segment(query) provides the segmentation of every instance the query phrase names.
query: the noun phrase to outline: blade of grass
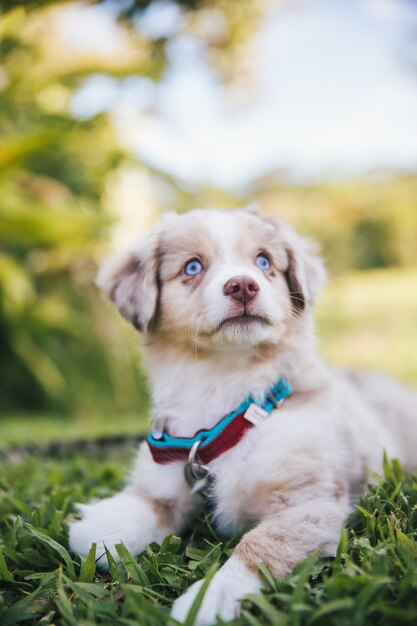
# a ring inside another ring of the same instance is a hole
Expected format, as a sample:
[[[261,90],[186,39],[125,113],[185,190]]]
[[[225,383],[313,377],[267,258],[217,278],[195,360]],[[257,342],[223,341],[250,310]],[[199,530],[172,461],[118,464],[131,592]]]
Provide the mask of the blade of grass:
[[[29,523],[25,523],[24,526],[27,531],[33,536],[40,541],[54,550],[62,559],[67,567],[68,573],[71,579],[75,579],[75,572],[74,565],[70,556],[67,550],[61,545],[56,541],[47,535],[36,529]]]
[[[87,558],[82,560],[82,563],[79,578],[79,582],[90,583],[93,581],[96,569],[96,543],[93,543],[89,551]]]

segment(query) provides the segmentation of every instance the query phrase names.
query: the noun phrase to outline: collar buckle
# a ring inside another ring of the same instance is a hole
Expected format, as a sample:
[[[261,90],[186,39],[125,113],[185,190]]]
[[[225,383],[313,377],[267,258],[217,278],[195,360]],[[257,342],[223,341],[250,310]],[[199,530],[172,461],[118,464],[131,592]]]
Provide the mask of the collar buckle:
[[[267,398],[276,409],[281,407],[285,400],[285,397],[281,397],[280,399],[277,399],[273,393],[267,393],[265,397]]]

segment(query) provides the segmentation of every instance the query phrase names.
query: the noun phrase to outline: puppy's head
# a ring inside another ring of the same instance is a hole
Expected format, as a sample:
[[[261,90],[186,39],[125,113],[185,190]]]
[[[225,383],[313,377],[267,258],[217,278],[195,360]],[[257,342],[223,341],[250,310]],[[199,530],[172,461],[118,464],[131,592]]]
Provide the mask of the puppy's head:
[[[325,276],[323,265],[316,255],[314,246],[283,223],[248,210],[225,211],[215,210],[196,210],[183,215],[168,215],[155,230],[129,250],[110,259],[99,272],[98,282],[116,305],[122,315],[139,330],[151,337],[159,337],[193,350],[200,349],[219,350],[232,347],[238,348],[279,343],[295,322],[308,315]]]

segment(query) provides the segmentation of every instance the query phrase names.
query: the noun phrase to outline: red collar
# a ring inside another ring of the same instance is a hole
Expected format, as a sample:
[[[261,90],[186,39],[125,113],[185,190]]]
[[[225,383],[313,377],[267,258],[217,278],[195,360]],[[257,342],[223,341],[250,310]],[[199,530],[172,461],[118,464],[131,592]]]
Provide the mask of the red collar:
[[[251,395],[235,410],[225,416],[212,428],[208,430],[199,430],[192,438],[182,438],[172,437],[165,431],[157,435],[153,433],[146,438],[154,461],[160,464],[164,464],[174,461],[191,461],[200,464],[207,464],[237,444],[248,430],[263,420],[291,394],[291,384],[284,378],[280,378],[265,396],[261,403],[256,403]]]

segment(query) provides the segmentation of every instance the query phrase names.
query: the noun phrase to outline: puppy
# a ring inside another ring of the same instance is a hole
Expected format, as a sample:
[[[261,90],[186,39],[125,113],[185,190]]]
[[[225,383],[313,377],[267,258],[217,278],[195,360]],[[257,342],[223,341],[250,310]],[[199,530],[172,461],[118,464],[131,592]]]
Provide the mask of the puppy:
[[[181,532],[200,506],[199,490],[205,490],[212,502],[214,521],[221,532],[230,535],[246,531],[229,560],[215,575],[207,591],[196,624],[213,624],[217,615],[227,621],[239,613],[239,600],[249,593],[258,593],[263,584],[256,564],[263,562],[280,578],[313,551],[333,556],[353,500],[363,491],[373,472],[380,472],[384,449],[409,467],[417,462],[417,395],[388,377],[371,373],[353,374],[329,367],[317,354],[313,308],[326,274],[314,246],[282,222],[250,211],[195,210],[184,215],[167,215],[155,230],[127,251],[109,260],[100,271],[98,282],[123,315],[144,335],[144,349],[156,418],[153,433],[141,446],[129,484],[122,492],[99,502],[79,506],[83,518],[70,525],[70,547],[84,556],[95,541],[100,555],[106,546],[116,560],[115,545],[122,541],[133,554],[140,554],[149,542],[160,542],[168,534]],[[174,603],[173,616],[183,621],[202,586],[199,581]]]

